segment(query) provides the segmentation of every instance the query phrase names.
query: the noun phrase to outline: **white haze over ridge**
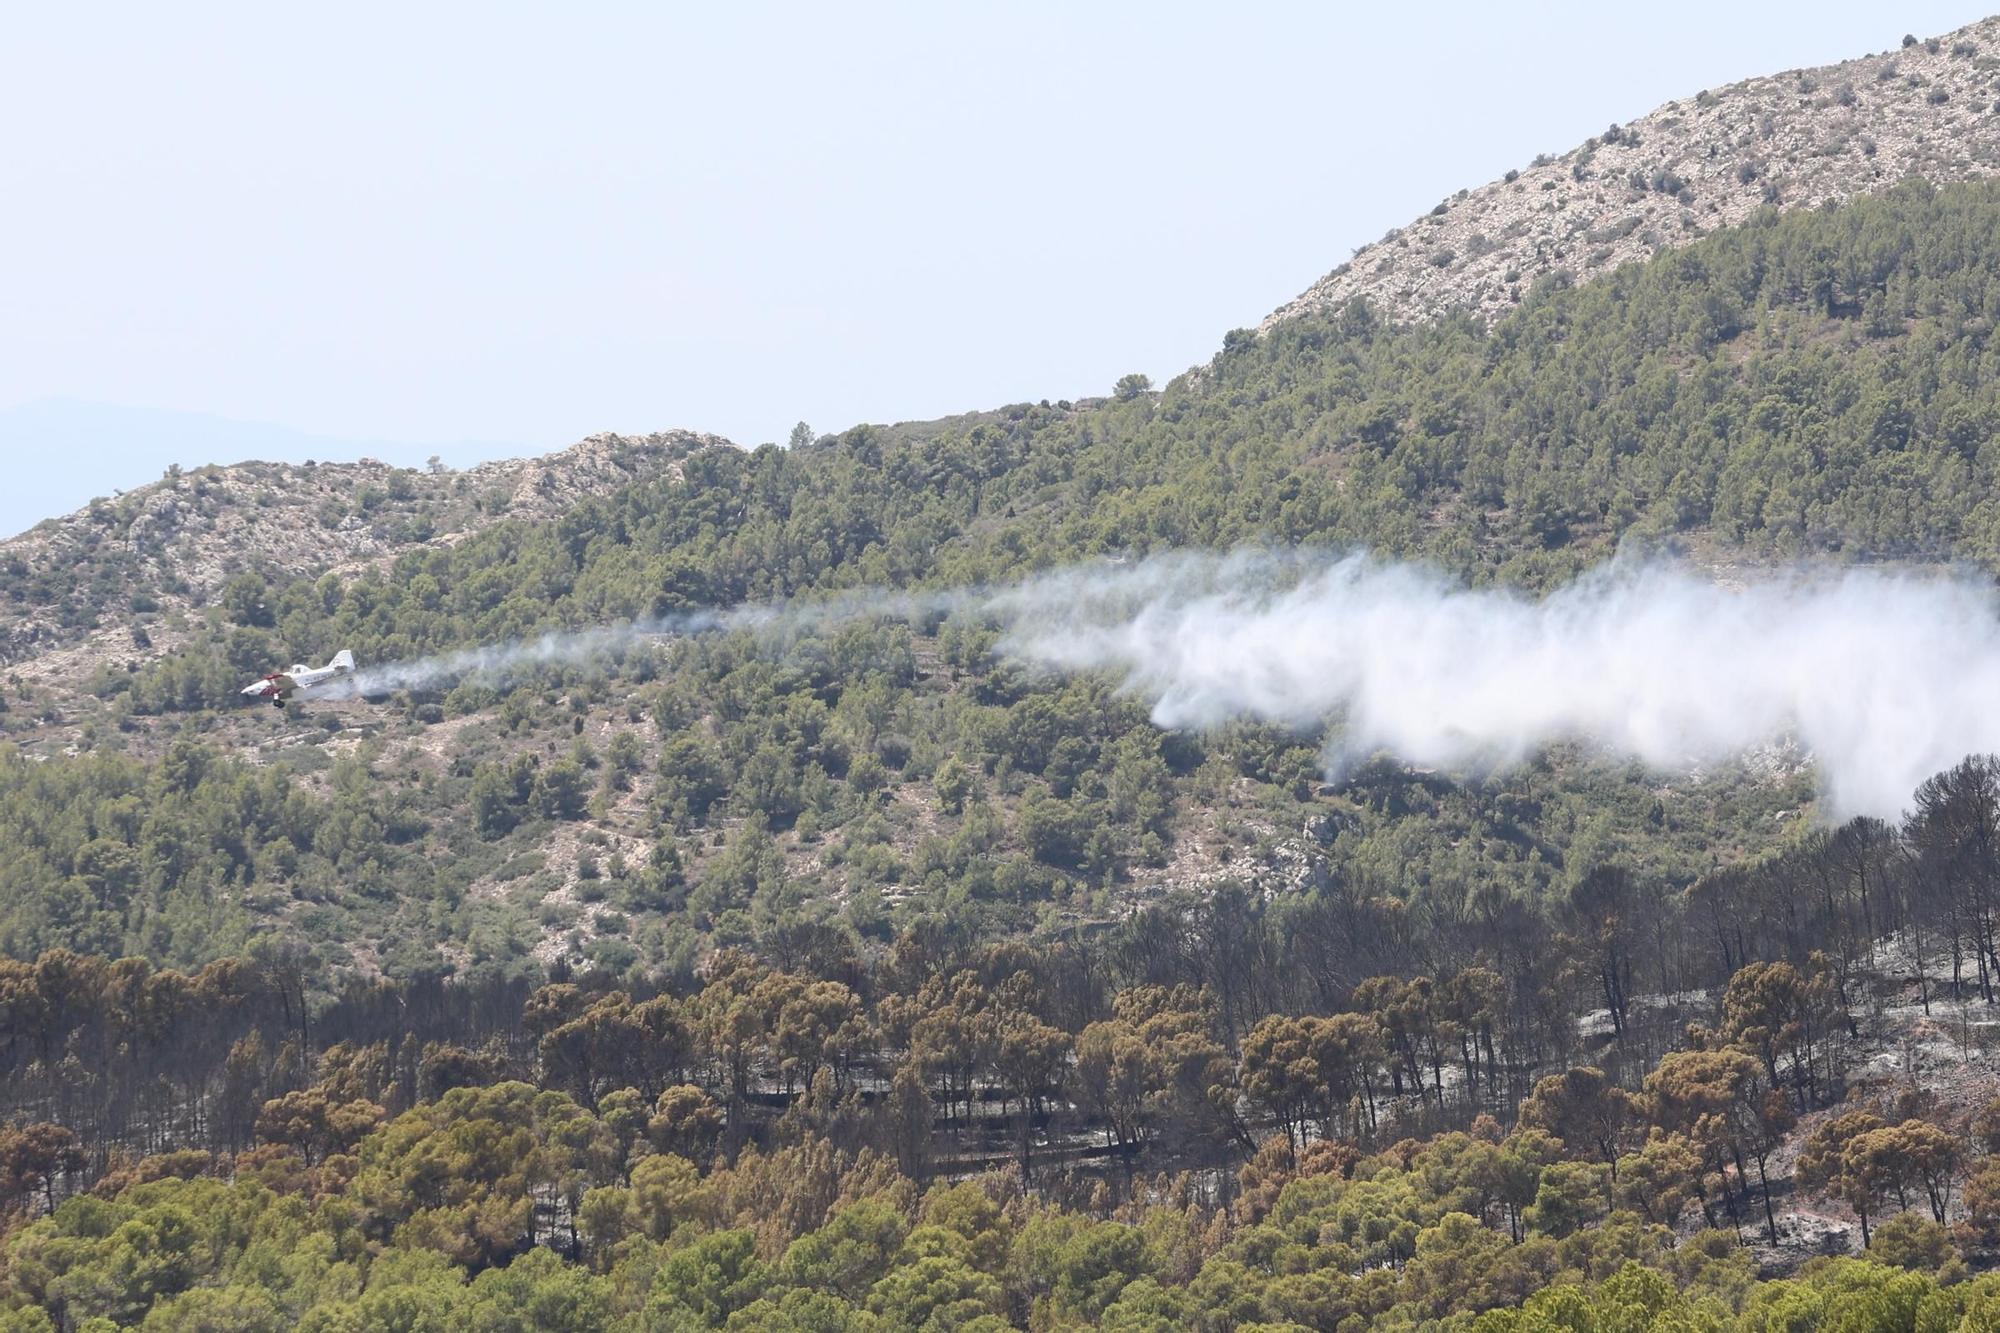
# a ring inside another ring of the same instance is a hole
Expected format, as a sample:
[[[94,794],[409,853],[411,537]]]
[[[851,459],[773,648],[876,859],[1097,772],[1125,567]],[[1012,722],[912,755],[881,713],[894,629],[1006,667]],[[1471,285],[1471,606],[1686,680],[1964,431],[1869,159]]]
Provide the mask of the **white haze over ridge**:
[[[1813,753],[1829,814],[1897,816],[1922,780],[1975,752],[2000,751],[2000,611],[1991,582],[1967,573],[1806,570],[1762,574],[1731,588],[1672,565],[1615,562],[1542,599],[1499,588],[1470,589],[1429,568],[1356,555],[1253,553],[1168,555],[1060,569],[1008,587],[908,593],[862,589],[822,601],[750,606],[572,631],[365,668],[333,689],[345,694],[435,688],[467,676],[496,680],[629,649],[646,640],[713,630],[747,630],[777,638],[864,618],[975,615],[1002,626],[1001,654],[1027,664],[1062,671],[1106,671],[1149,702],[1159,726],[1206,729],[1240,717],[1308,728],[1337,720],[1326,761],[1331,773],[1379,751],[1418,765],[1477,770],[1515,764],[1554,742],[1576,742],[1667,774],[1719,761],[1770,741],[1795,740]]]
[[[1004,651],[1061,670],[1111,671],[1152,704],[1153,719],[1164,727],[1206,727],[1239,717],[1305,726],[1338,714],[1344,721],[1330,766],[1382,750],[1413,763],[1459,768],[1508,765],[1556,741],[1576,741],[1663,772],[1683,770],[1787,737],[1813,752],[1830,814],[1897,816],[1921,781],[1972,753],[2000,749],[2000,620],[1991,583],[1966,575],[1811,570],[1765,575],[1731,589],[1668,565],[1609,565],[1540,600],[1504,589],[1469,589],[1425,568],[1367,558],[1163,556],[1130,566],[1058,571],[996,596],[991,604],[1009,624]]]

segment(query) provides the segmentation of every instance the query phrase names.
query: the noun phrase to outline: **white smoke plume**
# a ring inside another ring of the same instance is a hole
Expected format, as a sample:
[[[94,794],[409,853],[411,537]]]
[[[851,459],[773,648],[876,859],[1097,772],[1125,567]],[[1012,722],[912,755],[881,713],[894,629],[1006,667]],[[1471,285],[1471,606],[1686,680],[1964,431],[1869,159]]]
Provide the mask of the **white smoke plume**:
[[[966,605],[973,595],[962,591],[923,593],[865,590],[811,602],[752,604],[729,609],[697,610],[595,627],[553,631],[517,640],[481,645],[420,658],[369,665],[313,691],[316,698],[374,697],[402,690],[429,690],[447,687],[465,678],[500,685],[547,667],[573,665],[627,651],[642,644],[714,631],[744,630],[760,633],[779,645],[795,635],[854,620],[942,615]]]
[[[1991,583],[1966,575],[1810,570],[1765,575],[1733,589],[1670,566],[1612,564],[1541,600],[1503,589],[1466,589],[1427,569],[1370,559],[1245,556],[1157,558],[1124,568],[1058,571],[999,595],[991,603],[1011,626],[1003,648],[1016,656],[1065,670],[1110,670],[1150,701],[1162,727],[1205,727],[1236,717],[1302,725],[1339,717],[1333,764],[1382,750],[1413,763],[1460,769],[1506,765],[1557,741],[1577,741],[1659,771],[1683,771],[1783,737],[1804,745],[1816,759],[1828,813],[1897,816],[1922,780],[1973,753],[2000,749],[2000,618]]]
[[[1416,764],[1463,770],[1507,766],[1555,742],[1576,742],[1667,774],[1714,763],[1766,742],[1793,740],[1815,757],[1829,814],[1898,815],[1921,780],[1974,752],[2000,751],[2000,612],[1991,583],[1967,573],[1803,570],[1767,573],[1732,588],[1675,566],[1613,563],[1542,599],[1500,588],[1469,589],[1428,568],[1353,555],[1252,553],[1166,556],[1061,569],[1009,587],[922,593],[861,591],[818,602],[751,606],[550,635],[362,670],[344,684],[352,694],[435,687],[466,676],[501,680],[545,665],[577,662],[661,636],[743,628],[782,639],[857,618],[976,614],[1002,626],[1001,653],[1024,663],[1064,671],[1108,671],[1149,702],[1160,726],[1205,729],[1239,717],[1311,728],[1333,720],[1329,771],[1379,751]]]
[[[498,685],[544,667],[574,664],[601,655],[618,653],[648,640],[718,628],[726,618],[726,612],[694,612],[657,619],[575,630],[553,631],[532,638],[472,647],[421,658],[365,666],[314,691],[321,699],[384,695],[401,690],[425,690],[444,687],[467,677]]]

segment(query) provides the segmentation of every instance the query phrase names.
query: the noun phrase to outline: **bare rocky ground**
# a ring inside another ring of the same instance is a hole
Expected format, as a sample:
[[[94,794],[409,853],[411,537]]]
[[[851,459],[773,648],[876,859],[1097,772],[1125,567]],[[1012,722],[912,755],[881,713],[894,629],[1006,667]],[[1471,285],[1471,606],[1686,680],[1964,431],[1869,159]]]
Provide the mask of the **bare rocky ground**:
[[[1492,317],[1514,306],[1537,279],[1562,272],[1578,282],[1746,220],[1761,207],[1805,208],[1878,191],[1913,176],[1941,183],[2000,173],[2000,17],[1989,17],[1945,36],[1834,65],[1755,78],[1669,103],[1558,157],[1540,157],[1507,177],[1441,201],[1430,214],[1381,238],[1262,321],[1261,332],[1291,318],[1364,299],[1395,320],[1416,320],[1458,309]]]
[[[1853,998],[1857,1033],[1846,1048],[1844,1099],[1806,1113],[1767,1157],[1778,1240],[1771,1242],[1753,1175],[1749,1211],[1736,1226],[1767,1276],[1792,1272],[1814,1256],[1858,1253],[1863,1249],[1859,1219],[1849,1205],[1796,1185],[1796,1166],[1805,1140],[1821,1124],[1851,1109],[1868,1108],[1893,1121],[1913,1113],[1966,1138],[1971,1118],[2000,1094],[2000,1005],[1985,1004],[1969,971],[1961,997],[1952,995],[1950,957],[1931,938],[1924,941],[1927,988],[1919,984],[1913,943],[1906,935],[1878,944],[1873,960],[1858,972],[1859,987]],[[1700,991],[1678,995],[1637,997],[1641,1007],[1675,1009],[1679,1017],[1710,1021],[1720,998]],[[1600,1010],[1582,1016],[1578,1025],[1586,1041],[1612,1042],[1610,1014]],[[1963,1198],[1955,1193],[1947,1216],[1955,1223],[1964,1217]],[[1701,1224],[1701,1214],[1691,1205],[1681,1219],[1682,1230]],[[1718,1203],[1717,1222],[1727,1228],[1731,1221]],[[1967,1142],[1968,1161],[1982,1151]],[[1892,1213],[1870,1217],[1878,1225]]]
[[[142,595],[153,608],[146,616],[211,605],[229,579],[248,569],[293,575],[351,572],[427,546],[449,546],[498,521],[551,519],[587,498],[606,496],[642,478],[677,474],[682,460],[698,449],[730,446],[721,437],[677,430],[642,436],[596,435],[546,457],[497,461],[462,471],[403,469],[368,459],[353,463],[243,463],[178,472],[42,524],[0,544],[0,567],[23,572],[100,570],[120,602]],[[69,667],[56,650],[78,648],[84,661],[132,655],[130,619],[105,613],[94,631],[66,625],[60,598],[41,596],[0,610],[0,663]]]
[[[1898,1105],[1914,1101],[1920,1117],[1963,1135],[1972,1116],[2000,1094],[2000,1005],[1986,1005],[1969,973],[1962,997],[1951,996],[1951,960],[1927,938],[1925,964],[1929,987],[1919,986],[1912,941],[1901,936],[1878,947],[1874,964],[1865,974],[1866,993],[1856,999],[1857,1034],[1849,1051],[1846,1103],[1807,1114],[1771,1157],[1780,1243],[1768,1244],[1760,1218],[1743,1229],[1767,1271],[1788,1271],[1814,1255],[1857,1252],[1862,1248],[1858,1216],[1844,1203],[1796,1189],[1793,1176],[1802,1142],[1818,1125],[1852,1107],[1864,1105],[1893,1120],[1907,1111]],[[1954,1194],[1948,1215],[1954,1223],[1964,1216],[1962,1196]],[[1980,1151],[1968,1143],[1969,1156]]]

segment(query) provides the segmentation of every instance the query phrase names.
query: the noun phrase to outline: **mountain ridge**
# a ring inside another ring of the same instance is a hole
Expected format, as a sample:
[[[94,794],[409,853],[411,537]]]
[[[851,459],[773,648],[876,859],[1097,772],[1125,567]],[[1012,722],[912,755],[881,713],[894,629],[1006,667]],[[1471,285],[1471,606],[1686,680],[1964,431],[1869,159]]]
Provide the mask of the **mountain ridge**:
[[[2000,173],[2000,16],[1990,16],[1939,37],[1831,65],[1753,77],[1662,106],[1556,157],[1547,156],[1478,188],[1460,190],[1424,216],[1367,245],[1258,324],[1260,334],[1293,319],[1361,299],[1394,321],[1421,319],[1461,311],[1489,318],[1515,306],[1536,280],[1555,277],[1578,283],[1748,219],[1762,206],[1811,207],[1881,190],[1914,175],[1938,184]]]
[[[0,543],[0,565],[9,586],[0,607],[0,662],[70,642],[98,626],[92,608],[76,604],[85,588],[122,589],[141,606],[197,608],[216,598],[230,579],[246,571],[294,577],[360,568],[426,546],[449,546],[494,521],[551,519],[584,498],[606,494],[642,478],[674,473],[681,459],[697,449],[734,446],[717,435],[676,429],[642,435],[596,434],[546,455],[487,462],[465,469],[409,469],[366,458],[352,462],[246,462],[169,471],[164,478],[43,523]]]
[[[187,469],[229,459],[273,459],[351,461],[367,458],[413,468],[436,456],[455,466],[538,453],[534,445],[518,440],[438,440],[426,442],[334,435],[212,413],[131,405],[49,395],[0,409],[0,454],[40,455],[45,465],[29,470],[0,501],[0,535],[19,536],[40,522],[85,508],[93,498],[116,499],[116,495],[159,478],[173,464]]]
[[[1939,37],[1827,66],[1757,76],[1662,107],[1558,157],[1548,157],[1477,189],[1461,190],[1423,217],[1370,245],[1261,321],[1260,332],[1361,299],[1392,321],[1422,320],[1461,311],[1490,318],[1515,307],[1538,279],[1580,282],[1747,220],[1760,209],[1812,207],[1884,189],[1914,174],[1938,184],[2000,172],[2000,16],[1991,16]],[[124,542],[139,577],[185,582],[197,604],[239,571],[257,564],[287,576],[345,568],[425,545],[446,544],[500,516],[534,519],[641,477],[644,471],[609,462],[610,452],[670,441],[659,467],[693,449],[731,443],[710,433],[675,428],[647,435],[595,434],[564,450],[431,473],[364,458],[351,463],[246,463],[190,469],[42,523],[0,543],[0,559],[12,572],[87,569],[107,543]],[[393,488],[414,488],[375,503],[366,514],[301,514],[301,504],[234,506],[236,522],[207,525],[199,502],[211,495],[292,493],[311,496],[317,511]],[[12,616],[0,602],[0,661],[65,640],[60,607],[24,608]],[[1005,408],[967,412],[938,420],[863,427],[885,440],[920,437],[1002,421]],[[203,492],[192,497],[167,494],[184,486]]]
[[[1130,375],[1107,398],[1017,405],[743,449],[696,431],[591,436],[559,452],[454,471],[359,463],[180,468],[0,547],[0,1333],[127,1327],[955,1330],[1992,1328],[2000,1296],[2000,764],[1988,706],[2000,664],[1991,582],[1936,601],[1901,584],[1822,615],[1808,575],[1739,598],[1591,572],[1618,558],[1699,556],[1717,583],[1791,561],[2000,565],[2000,178],[1898,184],[1812,209],[1775,206],[1584,283],[1538,280],[1489,320],[1334,301],[1249,336],[1159,392]],[[1196,554],[1257,548],[1373,551],[1389,592],[1348,597],[1315,570]],[[267,706],[243,685],[346,648],[362,674]],[[1668,132],[1649,128],[1592,147],[1578,189]],[[1896,781],[1846,823],[1841,772],[1858,766]]]

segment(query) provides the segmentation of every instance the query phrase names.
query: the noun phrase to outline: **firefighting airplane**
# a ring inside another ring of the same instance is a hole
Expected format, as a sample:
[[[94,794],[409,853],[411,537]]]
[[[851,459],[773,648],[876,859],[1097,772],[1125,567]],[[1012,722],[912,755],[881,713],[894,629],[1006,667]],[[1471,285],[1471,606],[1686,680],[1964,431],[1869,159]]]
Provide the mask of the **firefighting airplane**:
[[[310,668],[303,664],[295,664],[287,670],[272,673],[241,689],[242,695],[267,700],[280,709],[294,692],[307,691],[354,672],[355,662],[351,652],[343,649],[324,667]]]

